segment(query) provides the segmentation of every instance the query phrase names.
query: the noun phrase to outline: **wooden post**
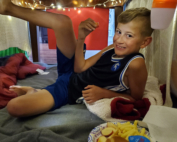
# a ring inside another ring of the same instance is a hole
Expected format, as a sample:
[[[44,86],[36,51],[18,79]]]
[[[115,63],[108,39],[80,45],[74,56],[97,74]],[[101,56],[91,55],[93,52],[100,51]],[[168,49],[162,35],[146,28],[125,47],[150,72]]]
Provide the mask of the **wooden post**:
[[[29,22],[30,35],[31,39],[32,53],[33,58],[33,62],[39,62],[39,54],[38,45],[38,41],[37,38],[38,40],[37,34],[37,30],[35,29],[37,29],[35,24]]]
[[[115,7],[115,31],[118,23],[117,21],[117,17],[123,12],[123,7],[121,6],[117,6],[119,7]]]

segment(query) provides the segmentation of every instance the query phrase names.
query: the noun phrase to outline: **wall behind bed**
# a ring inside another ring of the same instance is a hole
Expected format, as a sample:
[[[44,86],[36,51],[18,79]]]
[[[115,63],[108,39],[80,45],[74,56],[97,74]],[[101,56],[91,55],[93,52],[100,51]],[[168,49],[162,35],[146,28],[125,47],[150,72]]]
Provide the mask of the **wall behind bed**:
[[[87,46],[87,48],[86,55],[88,59],[88,54],[89,52],[90,56],[98,52],[104,48],[108,45],[108,33],[109,13],[109,9],[97,8],[96,9],[90,8],[82,8],[79,10],[74,10],[72,7],[69,12],[67,8],[65,11],[61,10],[56,10],[52,9],[47,11],[50,12],[67,15],[68,16],[70,17],[73,23],[73,28],[75,33],[76,39],[78,36],[78,27],[81,21],[83,21],[89,18],[93,19],[94,21],[99,22],[100,26],[94,31],[86,38],[85,42]],[[55,38],[54,31],[50,29],[48,29],[48,39],[49,49],[55,49],[56,47],[56,42]],[[114,27],[112,27],[113,29],[114,31]],[[80,14],[79,12],[80,10]]]

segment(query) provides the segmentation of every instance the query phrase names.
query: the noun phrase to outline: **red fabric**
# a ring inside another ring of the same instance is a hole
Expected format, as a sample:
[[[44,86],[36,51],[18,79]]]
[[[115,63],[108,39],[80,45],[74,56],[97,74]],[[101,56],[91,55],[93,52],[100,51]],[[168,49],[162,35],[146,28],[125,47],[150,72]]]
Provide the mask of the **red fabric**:
[[[24,79],[27,75],[32,74],[38,73],[36,71],[38,68],[43,70],[46,68],[39,65],[34,64],[27,59],[23,53],[19,53],[9,58],[5,66],[1,66],[0,69],[0,108],[2,108],[6,106],[9,101],[13,98],[17,96],[16,93],[9,91],[9,86],[17,84],[16,83],[18,78],[19,79]]]
[[[101,50],[106,47],[107,47],[108,41],[108,31],[109,13],[109,9],[97,8],[96,9],[90,8],[81,8],[81,13],[78,13],[78,10],[70,9],[70,11],[69,12],[67,8],[66,11],[65,11],[53,9],[47,10],[49,12],[61,14],[67,15],[72,20],[74,32],[77,39],[78,35],[78,27],[81,21],[83,21],[89,18],[93,19],[94,21],[99,22],[99,28],[98,28],[90,34],[87,37],[85,41],[85,42],[87,46],[87,50]],[[48,29],[48,39],[49,49],[56,49],[56,40],[54,32],[52,29]]]
[[[118,98],[120,97],[113,99],[111,103],[111,116],[114,118],[128,120],[133,120],[140,119],[140,118],[145,116],[148,110],[149,110],[150,104],[149,100],[146,98],[141,99],[143,100],[134,101],[136,102],[122,98]]]
[[[165,104],[166,96],[166,84],[164,84],[160,86],[160,89],[162,94],[163,102],[163,106]]]

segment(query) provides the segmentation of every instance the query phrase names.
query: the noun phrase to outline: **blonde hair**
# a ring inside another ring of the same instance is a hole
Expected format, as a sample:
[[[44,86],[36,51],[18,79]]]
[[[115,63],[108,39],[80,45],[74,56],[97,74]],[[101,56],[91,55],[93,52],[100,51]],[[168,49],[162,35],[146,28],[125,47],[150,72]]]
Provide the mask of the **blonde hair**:
[[[142,22],[141,34],[144,36],[151,36],[152,33],[154,29],[151,28],[151,24],[150,17],[151,11],[148,9],[144,7],[140,8],[129,9],[123,12],[119,15],[117,20],[119,24],[120,23],[121,23],[125,24],[130,22],[135,19]]]

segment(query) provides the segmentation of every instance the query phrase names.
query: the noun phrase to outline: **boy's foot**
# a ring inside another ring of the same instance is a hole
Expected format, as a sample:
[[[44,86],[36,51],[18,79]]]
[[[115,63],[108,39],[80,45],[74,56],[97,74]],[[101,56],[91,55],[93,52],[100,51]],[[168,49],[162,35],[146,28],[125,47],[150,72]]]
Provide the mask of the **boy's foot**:
[[[0,0],[0,14],[6,15],[8,13],[6,13],[8,8],[10,5],[11,3],[12,5],[11,0]]]
[[[20,86],[12,85],[14,86],[10,86],[9,89],[9,90],[14,92],[19,96],[27,94],[31,94],[37,92],[37,89],[31,88],[33,87],[24,86]]]

